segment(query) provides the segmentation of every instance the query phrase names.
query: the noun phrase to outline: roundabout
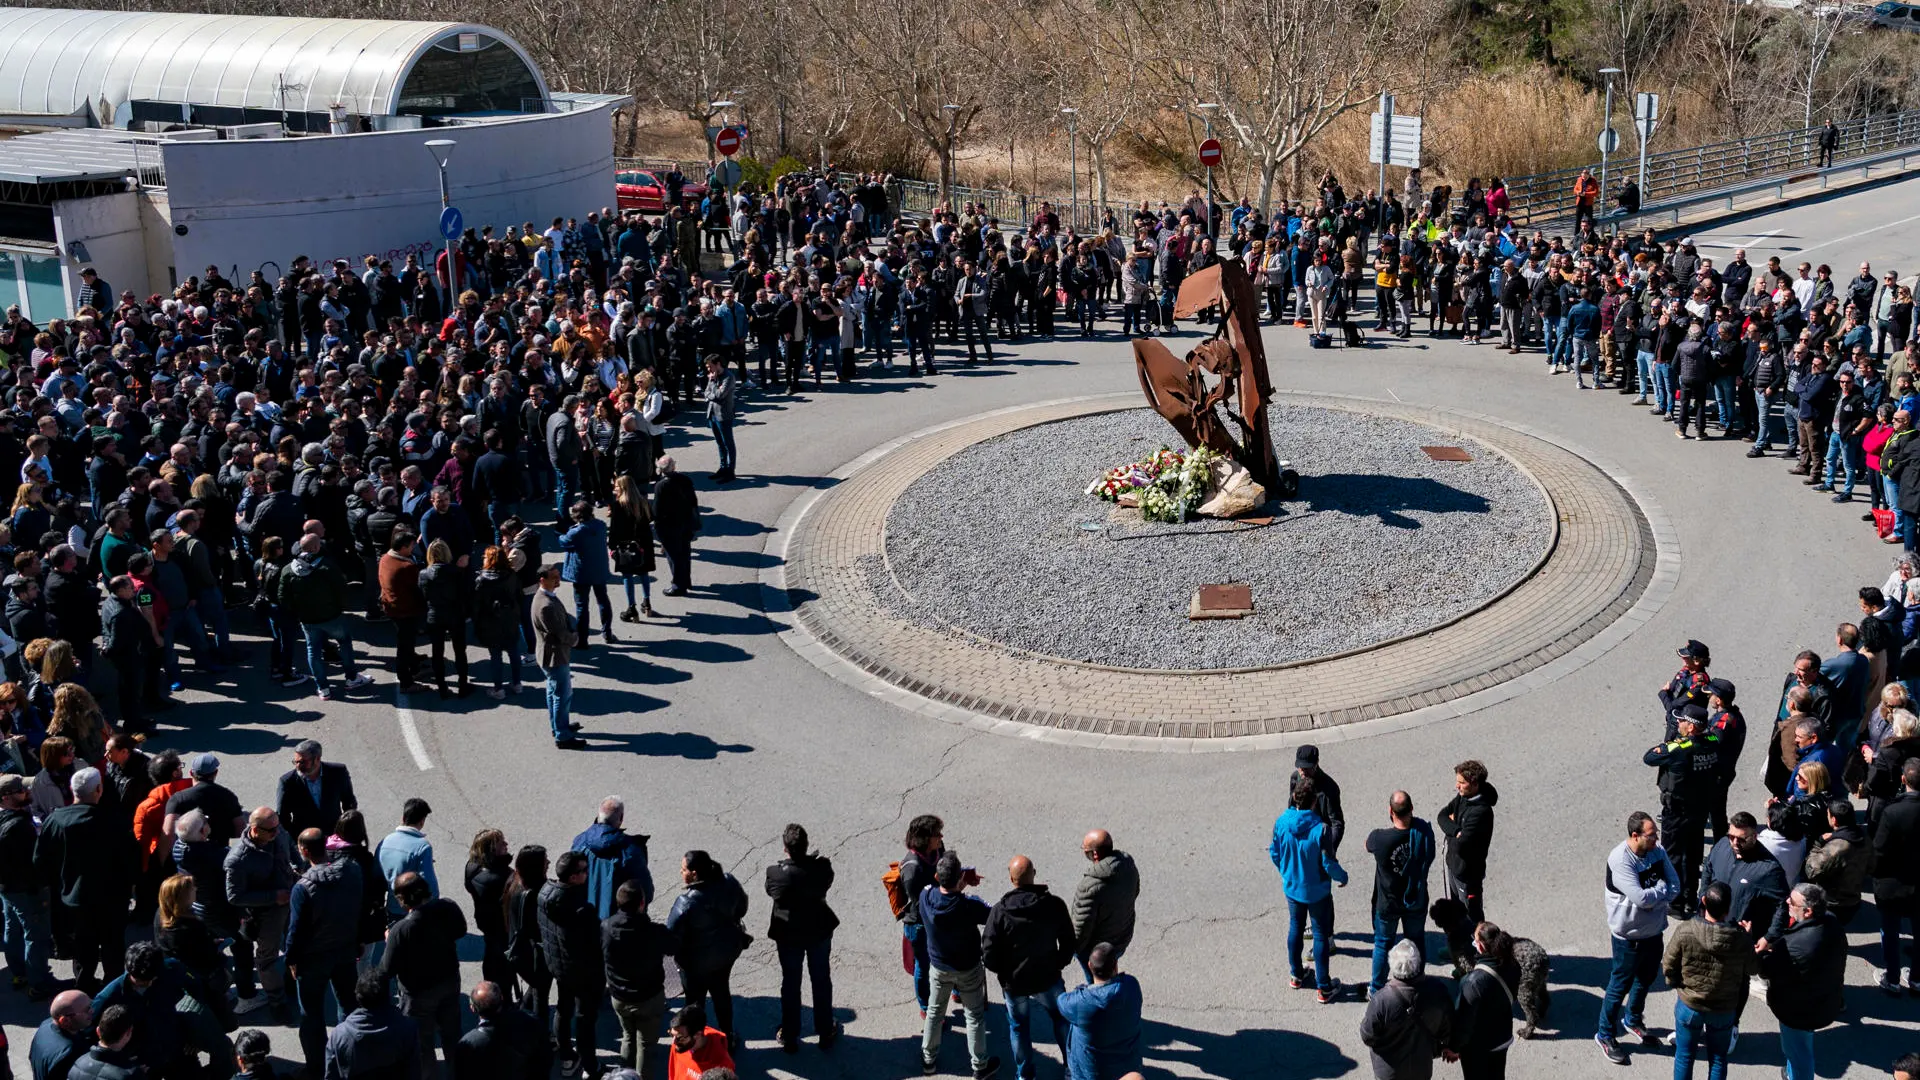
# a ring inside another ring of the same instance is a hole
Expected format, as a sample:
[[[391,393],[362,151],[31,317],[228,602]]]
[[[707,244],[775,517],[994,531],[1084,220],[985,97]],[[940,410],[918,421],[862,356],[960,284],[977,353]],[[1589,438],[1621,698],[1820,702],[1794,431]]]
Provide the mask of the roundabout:
[[[1279,445],[1302,475],[1299,499],[1270,503],[1240,521],[1149,522],[1084,493],[1089,478],[1179,438],[1131,395],[1109,395],[1003,410],[912,435],[852,463],[834,486],[793,507],[769,544],[768,606],[792,611],[788,643],[821,668],[915,711],[1015,735],[1160,749],[1254,748],[1377,721],[1408,723],[1469,711],[1548,677],[1541,669],[1582,648],[1647,601],[1663,556],[1646,508],[1590,460],[1544,437],[1467,413],[1329,395],[1277,394],[1270,415]],[[1248,584],[1255,611],[1240,620],[1190,620],[1189,603],[1200,584]],[[1433,460],[1422,447],[1460,447],[1469,461]]]

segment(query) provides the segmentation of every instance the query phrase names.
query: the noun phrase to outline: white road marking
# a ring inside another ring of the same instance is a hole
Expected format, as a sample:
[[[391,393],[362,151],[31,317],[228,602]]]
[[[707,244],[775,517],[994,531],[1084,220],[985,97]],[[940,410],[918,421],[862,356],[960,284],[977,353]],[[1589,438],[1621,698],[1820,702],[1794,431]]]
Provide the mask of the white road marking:
[[[407,705],[408,698],[406,694],[396,691],[396,710],[402,737],[418,769],[424,772],[433,769],[434,765],[429,757],[419,732],[413,712]]]
[[[1389,387],[1385,388],[1387,393],[1398,403],[1405,404],[1392,389]]]
[[[1740,243],[1713,241],[1697,244],[1700,248],[1716,248],[1732,250],[1762,246],[1762,242],[1781,233],[1783,229],[1775,229],[1762,233],[1755,234],[1749,239]]]
[[[1877,225],[1870,229],[1804,246],[1792,253],[1797,256],[1804,255],[1805,252],[1879,233],[1896,226],[1920,221],[1920,214]]]

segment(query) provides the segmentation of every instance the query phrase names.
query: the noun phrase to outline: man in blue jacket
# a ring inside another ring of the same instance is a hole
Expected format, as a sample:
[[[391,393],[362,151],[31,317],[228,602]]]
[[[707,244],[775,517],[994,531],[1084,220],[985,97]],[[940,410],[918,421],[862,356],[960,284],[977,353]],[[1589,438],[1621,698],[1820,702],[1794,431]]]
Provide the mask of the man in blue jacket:
[[[966,893],[965,869],[957,856],[950,852],[943,854],[935,866],[934,883],[923,888],[917,900],[925,930],[931,971],[927,1013],[922,1045],[923,1073],[931,1076],[938,1072],[937,1056],[946,1021],[948,997],[958,996],[964,1012],[970,1061],[974,1080],[989,1080],[997,1074],[1000,1058],[986,1055],[986,978],[980,929],[991,913],[987,903]]]
[[[1349,875],[1324,848],[1326,824],[1314,808],[1317,796],[1312,778],[1302,775],[1293,784],[1289,808],[1277,819],[1270,844],[1269,857],[1281,874],[1289,911],[1288,954],[1292,988],[1317,987],[1319,1002],[1330,1003],[1338,996],[1339,986],[1328,973],[1333,930],[1332,883],[1346,885]],[[1315,972],[1310,981],[1301,964],[1304,928],[1310,917],[1313,925]]]
[[[594,825],[574,838],[570,850],[585,854],[588,859],[588,899],[594,904],[601,920],[610,917],[615,910],[617,890],[628,880],[638,881],[642,890],[643,904],[651,901],[654,895],[654,886],[648,865],[648,836],[623,832],[624,802],[619,797],[609,796],[602,800]]]
[[[1566,331],[1571,340],[1573,368],[1579,388],[1586,389],[1585,372],[1590,366],[1594,374],[1593,389],[1604,388],[1598,350],[1601,322],[1597,291],[1588,288],[1566,312]]]
[[[1061,996],[1059,1007],[1072,1028],[1067,1061],[1067,1080],[1117,1080],[1141,1068],[1142,992],[1135,977],[1118,971],[1118,959],[1112,948],[1104,943],[1095,947],[1087,961],[1093,981]]]

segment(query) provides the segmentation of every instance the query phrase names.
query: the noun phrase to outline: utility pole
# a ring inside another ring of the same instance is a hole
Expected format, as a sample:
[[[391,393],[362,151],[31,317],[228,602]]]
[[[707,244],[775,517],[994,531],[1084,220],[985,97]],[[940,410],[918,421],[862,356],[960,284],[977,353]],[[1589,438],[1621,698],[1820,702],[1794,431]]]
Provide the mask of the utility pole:
[[[1077,109],[1072,107],[1064,107],[1059,110],[1065,118],[1069,133],[1070,152],[1071,198],[1069,213],[1069,230],[1077,230],[1077,184],[1078,180],[1077,167],[1077,138],[1076,131]]]
[[[1213,220],[1214,200],[1214,168],[1210,164],[1206,169],[1206,204],[1204,211],[1203,229],[1208,238],[1209,244],[1217,247],[1217,238],[1214,234]],[[1210,140],[1213,134],[1213,114],[1221,107],[1219,103],[1205,102],[1195,106],[1204,113],[1206,138]]]
[[[1601,152],[1600,193],[1596,206],[1604,206],[1607,194],[1608,160],[1612,149],[1611,106],[1613,96],[1612,77],[1622,73],[1621,69],[1609,67],[1600,69],[1599,73],[1605,78],[1605,90],[1603,112],[1603,128],[1600,138],[1599,148]]]

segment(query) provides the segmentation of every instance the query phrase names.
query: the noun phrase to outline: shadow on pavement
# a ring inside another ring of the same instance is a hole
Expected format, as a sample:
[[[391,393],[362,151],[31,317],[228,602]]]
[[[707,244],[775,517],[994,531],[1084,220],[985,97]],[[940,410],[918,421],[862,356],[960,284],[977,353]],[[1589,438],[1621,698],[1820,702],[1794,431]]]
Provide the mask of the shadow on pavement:
[[[671,732],[605,733],[588,730],[579,734],[587,741],[589,750],[623,752],[652,757],[675,757],[687,760],[714,760],[722,754],[743,754],[753,752],[755,748],[745,744],[723,744],[703,734],[688,732]],[[575,695],[576,712],[581,711],[576,707],[581,696]]]
[[[1344,1076],[1365,1066],[1349,1057],[1331,1042],[1311,1035],[1287,1030],[1259,1029],[1225,1032],[1190,1029],[1149,1020],[1142,1026],[1146,1077],[1193,1076],[1216,1077],[1222,1080],[1262,1080],[1281,1074],[1276,1065],[1285,1062],[1284,1076],[1304,1080]]]

